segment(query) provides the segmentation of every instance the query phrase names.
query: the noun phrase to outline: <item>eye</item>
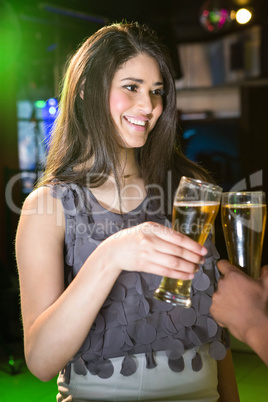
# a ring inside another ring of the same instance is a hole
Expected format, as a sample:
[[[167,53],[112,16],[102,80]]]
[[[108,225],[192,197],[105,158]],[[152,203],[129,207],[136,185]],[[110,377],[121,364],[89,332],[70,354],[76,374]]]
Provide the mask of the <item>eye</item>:
[[[157,95],[164,96],[165,92],[164,88],[159,88],[152,91],[153,96],[154,95]]]
[[[123,87],[127,89],[127,90],[132,92],[137,91],[138,88],[136,84],[128,84],[130,85],[126,85]]]

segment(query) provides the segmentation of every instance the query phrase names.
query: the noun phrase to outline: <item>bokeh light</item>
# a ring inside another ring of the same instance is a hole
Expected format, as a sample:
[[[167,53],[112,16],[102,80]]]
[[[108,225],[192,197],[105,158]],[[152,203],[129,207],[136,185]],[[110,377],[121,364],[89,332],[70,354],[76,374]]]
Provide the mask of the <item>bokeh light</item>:
[[[207,31],[212,32],[218,32],[223,30],[229,27],[232,20],[231,15],[231,11],[223,5],[222,6],[220,1],[210,0],[205,2],[201,9],[200,14],[200,23]]]
[[[239,24],[244,24],[248,23],[251,19],[252,18],[252,14],[248,9],[242,8],[238,10],[236,14],[236,19]]]

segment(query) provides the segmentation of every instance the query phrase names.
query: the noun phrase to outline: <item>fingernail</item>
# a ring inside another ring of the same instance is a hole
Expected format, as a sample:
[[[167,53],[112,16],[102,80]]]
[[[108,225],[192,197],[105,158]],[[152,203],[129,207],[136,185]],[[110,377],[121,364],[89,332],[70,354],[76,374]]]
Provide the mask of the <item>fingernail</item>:
[[[205,259],[204,257],[203,257],[200,262],[200,264],[204,264],[206,260]]]
[[[208,252],[206,248],[204,247],[202,247],[201,251],[201,255],[205,256],[207,253]]]

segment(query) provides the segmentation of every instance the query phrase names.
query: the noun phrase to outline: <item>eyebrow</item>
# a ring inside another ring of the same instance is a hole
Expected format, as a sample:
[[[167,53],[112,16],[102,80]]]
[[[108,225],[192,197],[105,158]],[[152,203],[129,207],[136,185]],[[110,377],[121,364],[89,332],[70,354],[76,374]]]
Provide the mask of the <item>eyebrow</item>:
[[[121,81],[121,82],[123,81],[127,81],[129,80],[140,84],[144,83],[144,80],[136,78],[130,77],[125,77],[127,78],[123,78]],[[152,85],[157,86],[164,85],[164,83],[162,82],[156,82]]]

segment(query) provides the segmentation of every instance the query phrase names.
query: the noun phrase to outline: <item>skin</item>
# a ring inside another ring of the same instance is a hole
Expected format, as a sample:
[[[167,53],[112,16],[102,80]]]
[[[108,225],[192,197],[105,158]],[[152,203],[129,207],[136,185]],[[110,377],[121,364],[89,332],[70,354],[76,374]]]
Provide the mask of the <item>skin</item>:
[[[268,365],[267,337],[268,331],[268,265],[263,267],[262,277],[259,280],[253,279],[225,260],[221,260],[218,264],[218,268],[223,275],[219,282],[217,291],[213,295],[210,311],[216,321],[222,326],[227,327],[234,336],[241,341],[249,345],[263,360]]]

